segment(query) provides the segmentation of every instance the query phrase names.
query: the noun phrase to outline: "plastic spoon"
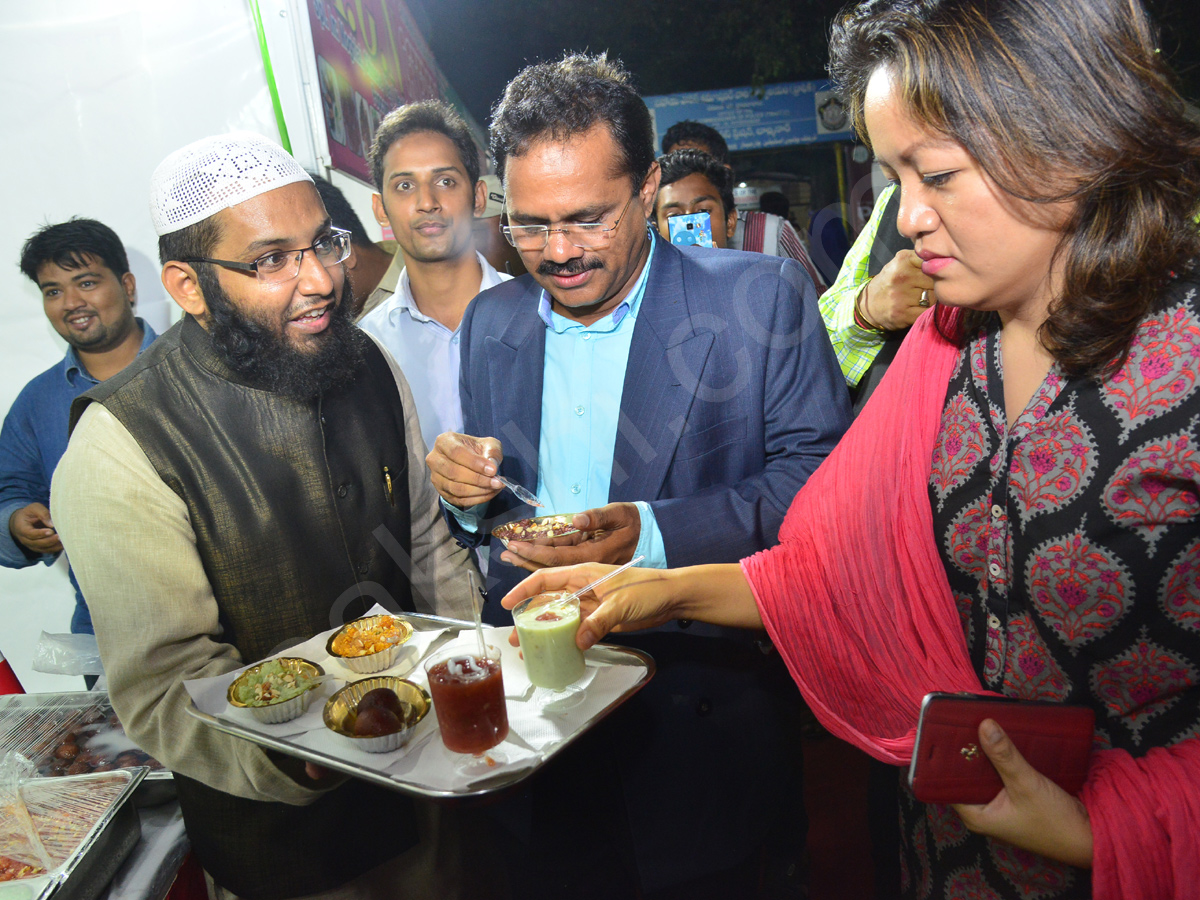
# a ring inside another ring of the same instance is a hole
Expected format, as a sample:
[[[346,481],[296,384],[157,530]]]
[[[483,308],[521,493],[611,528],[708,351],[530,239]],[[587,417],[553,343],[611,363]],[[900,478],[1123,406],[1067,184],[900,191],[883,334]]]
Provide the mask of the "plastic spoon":
[[[644,560],[644,555],[638,555],[629,561],[594,581],[577,591],[568,594],[566,597],[562,598],[564,602],[573,599],[577,599],[583,594],[591,590],[602,583],[617,575]]]
[[[502,476],[496,475],[495,477],[509,490],[523,502],[533,507],[540,508],[544,508],[544,504],[535,495],[519,484],[511,481]]]
[[[498,470],[494,477],[523,502],[537,508],[543,508],[544,504],[531,492],[522,486],[499,475]],[[475,451],[491,460],[492,448],[485,449],[479,440],[469,437],[464,437],[465,443]],[[496,463],[497,469],[500,465]]]

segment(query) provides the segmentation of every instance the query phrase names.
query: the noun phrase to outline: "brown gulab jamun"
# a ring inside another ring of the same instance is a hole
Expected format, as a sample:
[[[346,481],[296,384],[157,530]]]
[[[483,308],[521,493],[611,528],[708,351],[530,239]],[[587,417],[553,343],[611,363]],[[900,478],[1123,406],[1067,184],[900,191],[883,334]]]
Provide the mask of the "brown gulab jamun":
[[[381,736],[395,733],[403,727],[402,720],[390,710],[372,706],[361,710],[356,717],[354,725],[354,735],[359,736]]]
[[[399,718],[403,719],[405,712],[403,705],[394,690],[386,687],[380,687],[367,692],[360,700],[357,705],[357,711],[362,712],[365,708],[374,707],[385,709],[390,711]]]

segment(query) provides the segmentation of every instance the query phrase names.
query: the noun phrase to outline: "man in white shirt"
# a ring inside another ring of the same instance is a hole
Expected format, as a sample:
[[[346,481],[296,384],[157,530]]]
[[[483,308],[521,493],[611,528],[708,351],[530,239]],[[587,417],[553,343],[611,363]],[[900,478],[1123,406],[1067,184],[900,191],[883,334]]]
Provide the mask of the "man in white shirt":
[[[429,447],[440,433],[461,431],[459,326],[468,305],[477,294],[511,277],[497,272],[475,248],[471,222],[486,208],[485,184],[480,180],[478,152],[467,126],[451,106],[439,101],[422,101],[396,108],[383,119],[374,139],[369,160],[379,193],[372,196],[373,208],[379,223],[390,227],[400,248],[385,276],[368,301],[369,312],[358,325],[381,341],[397,360],[410,381],[423,435]]]

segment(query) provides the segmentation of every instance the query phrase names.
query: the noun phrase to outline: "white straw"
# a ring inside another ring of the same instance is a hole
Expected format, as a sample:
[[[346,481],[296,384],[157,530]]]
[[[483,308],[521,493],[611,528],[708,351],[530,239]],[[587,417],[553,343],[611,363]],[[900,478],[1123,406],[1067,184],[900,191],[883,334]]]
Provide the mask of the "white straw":
[[[475,626],[479,647],[479,655],[481,659],[487,659],[488,655],[482,627],[482,591],[478,585],[473,571],[468,572],[471,588],[473,613]]]

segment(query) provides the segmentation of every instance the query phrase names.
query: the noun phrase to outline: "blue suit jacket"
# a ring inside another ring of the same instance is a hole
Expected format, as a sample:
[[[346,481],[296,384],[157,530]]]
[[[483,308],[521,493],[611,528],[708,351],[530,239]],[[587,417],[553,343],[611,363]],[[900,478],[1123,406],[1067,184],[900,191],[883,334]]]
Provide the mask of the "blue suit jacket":
[[[848,394],[818,310],[812,282],[795,262],[762,254],[678,248],[657,238],[653,264],[634,330],[624,384],[611,386],[622,398],[609,501],[650,501],[672,566],[735,561],[772,545],[793,496],[834,445],[850,422]],[[613,718],[611,758],[621,759],[622,780],[643,888],[650,891],[738,863],[782,823],[803,822],[798,796],[798,740],[792,727],[799,696],[777,657],[763,657],[748,632],[672,623],[654,632],[610,638],[648,650],[659,664],[657,676]],[[541,287],[528,275],[479,294],[462,322],[462,397],[465,433],[500,438],[505,451],[500,473],[526,486],[536,486],[546,327],[537,312]],[[487,616],[496,625],[512,619],[497,602],[526,572],[499,561],[499,541],[491,546]],[[508,491],[491,501],[482,535],[501,522],[532,514]],[[447,517],[460,540],[479,541]],[[720,764],[722,778],[710,778],[713,764]]]
[[[624,384],[610,386],[622,393],[609,502],[649,500],[662,534],[670,567],[736,561],[775,543],[782,520],[796,492],[832,448],[850,422],[847,394],[806,274],[792,261],[760,254],[680,248],[659,240],[632,340]],[[537,312],[541,287],[528,275],[483,292],[470,304],[462,324],[461,396],[465,434],[498,437],[505,451],[500,473],[521,484],[536,486],[546,327]],[[505,491],[489,504],[484,528],[478,536],[467,535],[450,516],[451,528],[463,539],[476,544],[496,525],[532,512]],[[490,607],[527,573],[499,561],[502,545],[492,542],[488,581]]]

